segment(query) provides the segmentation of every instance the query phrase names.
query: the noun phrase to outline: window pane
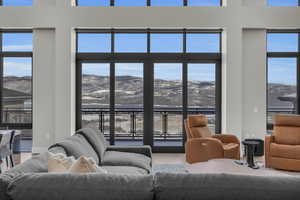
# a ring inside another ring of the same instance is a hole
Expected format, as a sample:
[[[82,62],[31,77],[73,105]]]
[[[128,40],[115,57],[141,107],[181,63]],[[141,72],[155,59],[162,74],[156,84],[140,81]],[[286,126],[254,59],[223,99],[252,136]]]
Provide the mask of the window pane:
[[[32,6],[33,2],[32,4],[32,0],[2,0],[3,4],[3,6]]]
[[[2,101],[3,107],[3,111],[2,115],[4,123],[32,123],[31,117],[32,103],[31,104],[32,94],[32,90],[31,86],[32,80],[32,58],[4,58],[3,63],[3,96]]]
[[[147,6],[147,0],[134,0],[136,1],[132,0],[115,0],[115,4],[113,5],[118,6]]]
[[[206,52],[211,53],[220,52],[220,34],[187,34],[187,52]]]
[[[32,51],[32,33],[3,33],[3,51]]]
[[[143,63],[116,63],[115,66],[116,81],[115,90],[115,111],[116,115],[115,120],[115,134],[116,144],[125,145],[143,145],[143,80]]]
[[[181,34],[151,34],[151,52],[183,52],[183,35]]]
[[[221,0],[188,0],[188,6],[221,6]]]
[[[183,0],[151,0],[151,6],[183,6]]]
[[[110,0],[77,0],[77,5],[80,6],[110,6]]]
[[[95,34],[79,33],[78,36],[78,52],[111,52],[111,34]]]
[[[268,6],[298,6],[298,0],[268,0],[267,3]]]
[[[182,146],[182,64],[178,63],[155,63],[154,66],[154,146]]]
[[[110,94],[110,64],[106,63],[82,63],[82,87],[81,85],[82,93],[82,103],[81,107],[82,119],[82,127],[88,127],[100,130],[109,139],[109,116]]]
[[[298,50],[298,34],[296,33],[269,33],[267,36],[267,44],[268,52],[297,52]]]
[[[118,52],[147,52],[147,34],[115,34],[115,51]]]
[[[278,113],[295,113],[297,105],[297,97],[296,99],[297,93],[297,58],[269,58],[268,61],[268,126],[269,130],[272,124],[273,116]]]
[[[209,123],[209,127],[212,133],[215,133],[215,111],[216,105],[215,101],[216,97],[216,89],[215,64],[188,64],[188,115],[197,114],[204,114],[207,116]]]

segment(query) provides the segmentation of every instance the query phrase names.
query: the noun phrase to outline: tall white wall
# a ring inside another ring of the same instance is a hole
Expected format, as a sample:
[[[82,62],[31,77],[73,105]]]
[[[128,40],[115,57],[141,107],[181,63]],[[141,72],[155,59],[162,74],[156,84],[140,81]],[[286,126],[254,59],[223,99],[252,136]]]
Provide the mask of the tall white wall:
[[[254,134],[256,138],[264,139],[266,132],[266,89],[266,46],[266,29],[261,29],[253,30],[243,29],[243,57],[242,90],[242,97],[243,95],[242,104],[243,127],[242,129],[243,137],[248,137]]]
[[[266,62],[265,41],[267,28],[300,28],[300,8],[294,7],[266,7],[266,0],[224,0],[224,7],[156,7],[144,8],[122,7],[74,7],[74,0],[35,0],[35,5],[31,7],[0,7],[0,28],[29,28],[34,30],[33,95],[33,129],[34,135],[33,142],[34,152],[44,151],[48,145],[72,134],[75,128],[75,28],[206,28],[223,28],[222,41],[222,132],[234,134],[241,138],[246,134],[254,134],[261,139],[264,135],[266,127],[266,95],[265,91],[266,83],[265,70]]]
[[[54,86],[55,82],[54,77],[55,73],[54,69],[55,63],[55,29],[34,29],[33,32],[33,99],[33,152],[40,152],[48,149],[46,148],[55,141],[55,131],[54,110],[55,106],[54,102],[55,98],[55,90]]]

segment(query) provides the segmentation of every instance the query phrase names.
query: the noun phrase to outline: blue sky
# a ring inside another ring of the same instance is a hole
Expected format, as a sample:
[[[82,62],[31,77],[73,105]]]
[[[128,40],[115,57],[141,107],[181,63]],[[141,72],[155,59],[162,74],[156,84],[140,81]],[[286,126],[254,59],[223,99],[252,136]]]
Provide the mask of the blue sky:
[[[297,6],[298,4],[298,0],[268,0],[267,3],[267,5],[272,6]]]
[[[1,0],[3,1],[3,5],[6,6],[30,6],[32,5],[32,1],[34,0]]]

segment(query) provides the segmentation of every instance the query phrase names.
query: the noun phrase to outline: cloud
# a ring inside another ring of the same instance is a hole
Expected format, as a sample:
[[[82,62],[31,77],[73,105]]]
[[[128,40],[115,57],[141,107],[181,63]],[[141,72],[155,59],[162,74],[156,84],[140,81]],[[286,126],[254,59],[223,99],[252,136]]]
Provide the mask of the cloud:
[[[31,67],[31,63],[27,62],[13,62],[7,61],[9,62],[4,62],[4,76],[16,76],[20,77],[25,76],[31,76],[32,72]]]
[[[3,47],[3,51],[32,51],[32,45],[27,45],[23,44],[25,45],[4,45]]]

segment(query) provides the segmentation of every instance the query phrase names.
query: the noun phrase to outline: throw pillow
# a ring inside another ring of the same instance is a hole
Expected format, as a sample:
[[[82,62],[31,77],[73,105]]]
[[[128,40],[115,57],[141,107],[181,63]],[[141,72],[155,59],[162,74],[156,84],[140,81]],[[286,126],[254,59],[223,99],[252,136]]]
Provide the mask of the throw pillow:
[[[54,154],[50,152],[48,152],[48,172],[67,172],[71,166],[72,166],[75,161],[75,158],[73,157],[68,157],[62,153]]]
[[[97,172],[102,173],[106,173],[108,172],[104,169],[98,166],[94,160],[92,159],[94,158],[87,158],[83,156],[81,156],[78,160],[77,159],[69,169],[68,171],[72,173],[93,173]]]

